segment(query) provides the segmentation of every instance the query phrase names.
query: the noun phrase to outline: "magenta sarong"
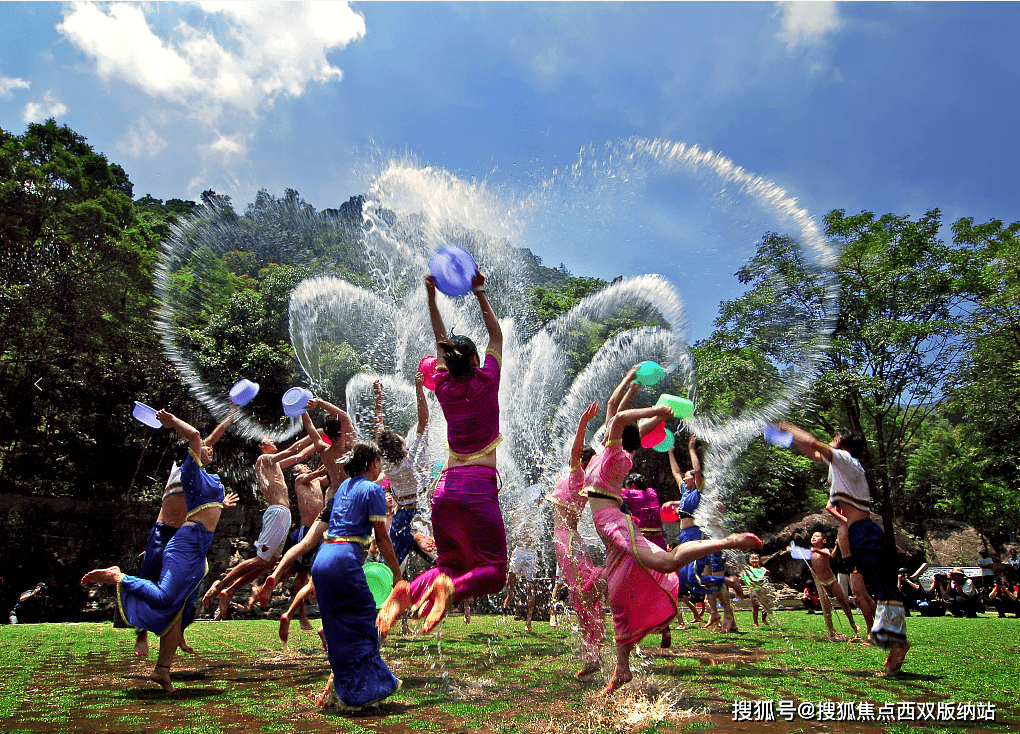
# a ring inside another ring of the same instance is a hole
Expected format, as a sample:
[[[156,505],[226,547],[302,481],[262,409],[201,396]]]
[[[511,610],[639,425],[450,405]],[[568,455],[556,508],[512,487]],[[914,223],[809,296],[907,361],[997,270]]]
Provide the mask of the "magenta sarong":
[[[411,604],[418,605],[429,591],[438,574],[446,574],[454,580],[454,603],[479,596],[497,593],[503,589],[506,583],[508,564],[506,533],[498,498],[498,475],[494,468],[480,466],[458,466],[445,470],[437,483],[432,502],[432,518],[437,555],[437,566],[421,574],[410,583]],[[432,605],[429,601],[420,611],[421,616],[427,615]]]
[[[677,614],[679,580],[676,573],[666,574],[647,569],[637,560],[633,549],[639,546],[650,548],[656,547],[642,536],[630,518],[615,507],[606,507],[593,514],[594,525],[606,546],[606,569],[609,601],[613,616],[615,641],[619,645],[635,644],[648,634],[661,629]]]

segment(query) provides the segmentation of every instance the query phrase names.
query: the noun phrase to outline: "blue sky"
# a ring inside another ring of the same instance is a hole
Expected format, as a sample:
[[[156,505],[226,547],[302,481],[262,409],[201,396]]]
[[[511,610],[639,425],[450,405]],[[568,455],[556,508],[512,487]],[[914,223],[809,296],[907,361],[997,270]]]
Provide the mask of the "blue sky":
[[[1018,221],[1018,55],[1014,52],[1020,9],[1016,3],[450,3],[256,4],[226,3],[78,4],[6,2],[0,8],[0,127],[21,134],[28,122],[55,116],[128,171],[137,196],[193,198],[210,187],[245,205],[260,187],[277,194],[292,187],[318,208],[337,205],[364,189],[366,161],[409,153],[418,163],[447,169],[463,179],[519,187],[525,178],[572,165],[583,147],[641,136],[697,144],[782,187],[818,220],[832,208],[916,216],[937,206],[948,223],[959,217]],[[563,262],[575,274],[605,277],[651,269],[655,263],[617,257],[604,250],[565,244],[539,253],[548,265]],[[714,309],[726,288],[705,297]]]

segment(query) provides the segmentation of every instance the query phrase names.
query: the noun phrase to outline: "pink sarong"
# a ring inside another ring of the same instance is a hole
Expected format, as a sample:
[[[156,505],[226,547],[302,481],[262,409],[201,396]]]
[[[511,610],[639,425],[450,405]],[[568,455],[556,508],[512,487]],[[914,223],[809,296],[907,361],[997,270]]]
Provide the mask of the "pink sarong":
[[[568,588],[572,607],[580,624],[582,643],[581,647],[582,659],[586,663],[598,661],[605,638],[605,624],[601,595],[592,592],[592,588],[602,575],[603,569],[593,563],[587,546],[581,537],[574,531],[564,528],[554,530],[554,543],[558,567]]]
[[[615,641],[617,645],[635,644],[648,634],[661,629],[677,614],[679,581],[676,573],[665,574],[648,569],[641,565],[634,553],[635,547],[656,548],[642,536],[630,518],[614,507],[606,507],[594,513],[593,518],[596,529],[606,546],[606,571],[608,582],[608,594],[613,617]]]
[[[508,567],[506,532],[498,498],[498,478],[495,468],[470,465],[453,467],[443,472],[434,492],[432,504],[432,518],[437,555],[437,566],[421,574],[410,583],[411,604],[419,604],[431,588],[433,582],[440,573],[453,578],[456,603],[468,598],[497,593],[505,587]],[[430,601],[420,611],[424,617],[432,606]]]

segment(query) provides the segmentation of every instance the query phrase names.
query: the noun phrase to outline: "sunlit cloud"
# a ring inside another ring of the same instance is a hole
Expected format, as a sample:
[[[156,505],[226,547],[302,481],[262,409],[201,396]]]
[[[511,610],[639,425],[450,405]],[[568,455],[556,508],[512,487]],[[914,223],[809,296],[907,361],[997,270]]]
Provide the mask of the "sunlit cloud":
[[[13,96],[12,92],[16,89],[26,89],[30,88],[30,82],[19,78],[6,77],[0,76],[0,98],[7,99],[11,99]]]
[[[47,90],[44,94],[41,100],[31,102],[27,103],[22,112],[22,121],[26,123],[33,122],[42,122],[52,117],[55,118],[60,116],[67,112],[67,106],[53,96],[51,91]]]
[[[815,2],[787,1],[777,3],[777,12],[781,15],[782,25],[778,38],[786,43],[788,49],[803,46],[818,45],[824,41],[826,34],[841,27],[842,23],[835,2]]]
[[[330,62],[327,55],[366,35],[365,19],[347,4],[330,2],[270,3],[201,2],[202,23],[195,22],[193,12],[169,28],[153,22],[163,6],[159,4],[100,4],[84,2],[69,5],[56,29],[67,41],[95,63],[95,73],[105,82],[125,84],[142,91],[158,104],[210,126],[211,150],[233,155],[244,150],[240,141],[249,135],[252,127],[280,96],[300,97],[310,85],[335,82],[342,78],[342,70]],[[133,150],[142,150],[147,136],[153,141],[160,136],[151,126],[129,133],[124,144]],[[219,128],[231,128],[221,135]]]

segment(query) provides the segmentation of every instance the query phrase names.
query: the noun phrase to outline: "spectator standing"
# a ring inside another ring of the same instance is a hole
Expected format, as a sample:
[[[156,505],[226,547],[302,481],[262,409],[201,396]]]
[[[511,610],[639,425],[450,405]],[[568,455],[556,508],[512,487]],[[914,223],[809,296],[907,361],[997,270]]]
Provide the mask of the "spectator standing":
[[[995,562],[991,556],[990,552],[987,547],[979,551],[979,557],[976,563],[981,570],[981,575],[979,588],[981,592],[987,595],[991,590],[995,582],[995,576],[993,567]]]

